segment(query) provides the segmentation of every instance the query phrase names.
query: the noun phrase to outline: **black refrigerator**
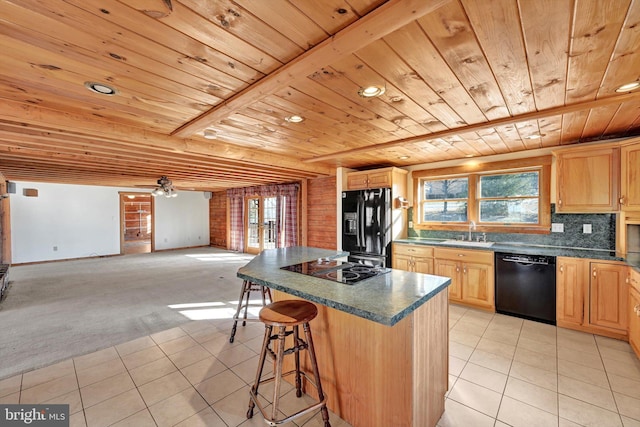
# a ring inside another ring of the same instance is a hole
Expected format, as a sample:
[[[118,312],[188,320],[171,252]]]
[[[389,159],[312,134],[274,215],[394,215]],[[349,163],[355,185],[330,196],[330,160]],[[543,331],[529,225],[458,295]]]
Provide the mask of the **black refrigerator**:
[[[391,210],[391,188],[386,188],[342,192],[342,249],[350,252],[349,261],[370,265],[375,265],[385,267],[391,267],[391,241],[392,237],[391,228],[392,215]]]

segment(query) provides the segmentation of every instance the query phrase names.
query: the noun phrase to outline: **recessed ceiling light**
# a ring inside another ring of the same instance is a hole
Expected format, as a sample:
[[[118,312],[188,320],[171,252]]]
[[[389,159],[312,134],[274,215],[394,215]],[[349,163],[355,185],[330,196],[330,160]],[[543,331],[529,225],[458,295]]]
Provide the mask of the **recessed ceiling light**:
[[[304,119],[302,116],[297,115],[293,115],[291,116],[285,117],[285,119],[287,122],[294,123],[299,123],[305,120]]]
[[[217,137],[217,133],[215,130],[209,129],[205,129],[203,133],[204,138],[207,139],[216,139]]]
[[[394,96],[389,99],[393,102],[399,102],[403,100],[404,99],[400,96]]]
[[[410,158],[409,156],[405,155],[403,156],[398,157],[398,159],[402,160],[406,160]]]
[[[531,134],[533,135],[529,135],[524,138],[527,139],[532,140],[541,138],[541,135],[539,134]]]
[[[383,86],[375,85],[374,85],[362,88],[358,91],[358,95],[365,98],[369,98],[376,97],[380,96],[385,93],[385,87]]]
[[[92,82],[84,82],[84,86],[91,91],[98,94],[112,96],[117,94],[117,90],[110,86],[102,83]]]
[[[624,84],[618,87],[615,91],[618,92],[628,92],[640,88],[640,82],[636,81],[630,83]]]
[[[474,157],[474,154],[466,154],[465,157],[468,158]]]

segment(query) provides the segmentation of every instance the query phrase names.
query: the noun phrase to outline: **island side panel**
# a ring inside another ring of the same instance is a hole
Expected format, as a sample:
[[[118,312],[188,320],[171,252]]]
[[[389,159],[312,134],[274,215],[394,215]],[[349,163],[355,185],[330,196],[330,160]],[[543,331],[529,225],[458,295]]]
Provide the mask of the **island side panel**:
[[[440,419],[444,411],[445,394],[448,390],[449,332],[449,316],[448,291],[445,289],[426,303],[414,311],[414,353],[414,383],[413,400],[415,404],[413,408],[413,426],[435,426]]]
[[[317,304],[319,311],[318,317],[310,322],[323,386],[329,409],[355,427],[412,427],[435,426],[444,406],[444,392],[447,388],[448,377],[445,372],[443,380],[439,369],[434,369],[438,374],[434,391],[430,391],[434,384],[430,376],[433,369],[415,366],[416,354],[426,363],[435,363],[446,368],[448,349],[442,347],[442,332],[438,326],[414,326],[414,314],[409,315],[392,327],[387,326]],[[446,316],[446,291],[443,298],[435,297],[435,304],[429,301],[419,308],[421,319],[433,320],[438,325],[445,325],[445,336],[447,318],[438,320],[438,316]],[[275,291],[274,300],[292,299],[297,297]],[[286,369],[293,369],[293,358],[288,359]],[[311,395],[316,396],[312,386],[304,390]],[[435,396],[440,396],[441,402],[430,402]],[[420,422],[427,419],[436,419],[432,424]],[[309,364],[305,361],[302,365],[308,373]],[[435,306],[435,312],[430,314],[431,306]],[[429,354],[432,352],[443,353],[438,356]],[[427,410],[438,412],[428,414]],[[431,339],[439,340],[432,344]]]

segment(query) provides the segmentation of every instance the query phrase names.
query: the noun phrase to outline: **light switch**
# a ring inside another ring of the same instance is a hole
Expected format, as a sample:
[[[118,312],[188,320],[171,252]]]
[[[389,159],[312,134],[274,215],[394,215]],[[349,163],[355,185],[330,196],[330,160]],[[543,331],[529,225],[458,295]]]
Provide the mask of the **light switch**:
[[[564,232],[564,224],[562,223],[552,223],[552,227],[551,231],[553,232],[557,232],[561,233]]]
[[[591,234],[592,232],[592,224],[583,224],[583,233],[587,234]]]

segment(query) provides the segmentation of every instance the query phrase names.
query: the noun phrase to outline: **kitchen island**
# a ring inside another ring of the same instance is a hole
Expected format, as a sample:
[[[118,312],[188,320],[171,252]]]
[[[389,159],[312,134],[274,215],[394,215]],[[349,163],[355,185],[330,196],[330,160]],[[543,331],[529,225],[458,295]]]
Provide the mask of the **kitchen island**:
[[[322,258],[331,259],[346,257],[347,253],[307,247],[294,247],[266,250],[238,270],[238,277],[272,288],[275,300],[299,298],[318,304],[319,314],[311,323],[322,382],[329,409],[356,427],[435,426],[444,411],[444,397],[448,383],[448,314],[447,289],[449,278],[396,270],[349,285],[281,269],[282,267]]]

